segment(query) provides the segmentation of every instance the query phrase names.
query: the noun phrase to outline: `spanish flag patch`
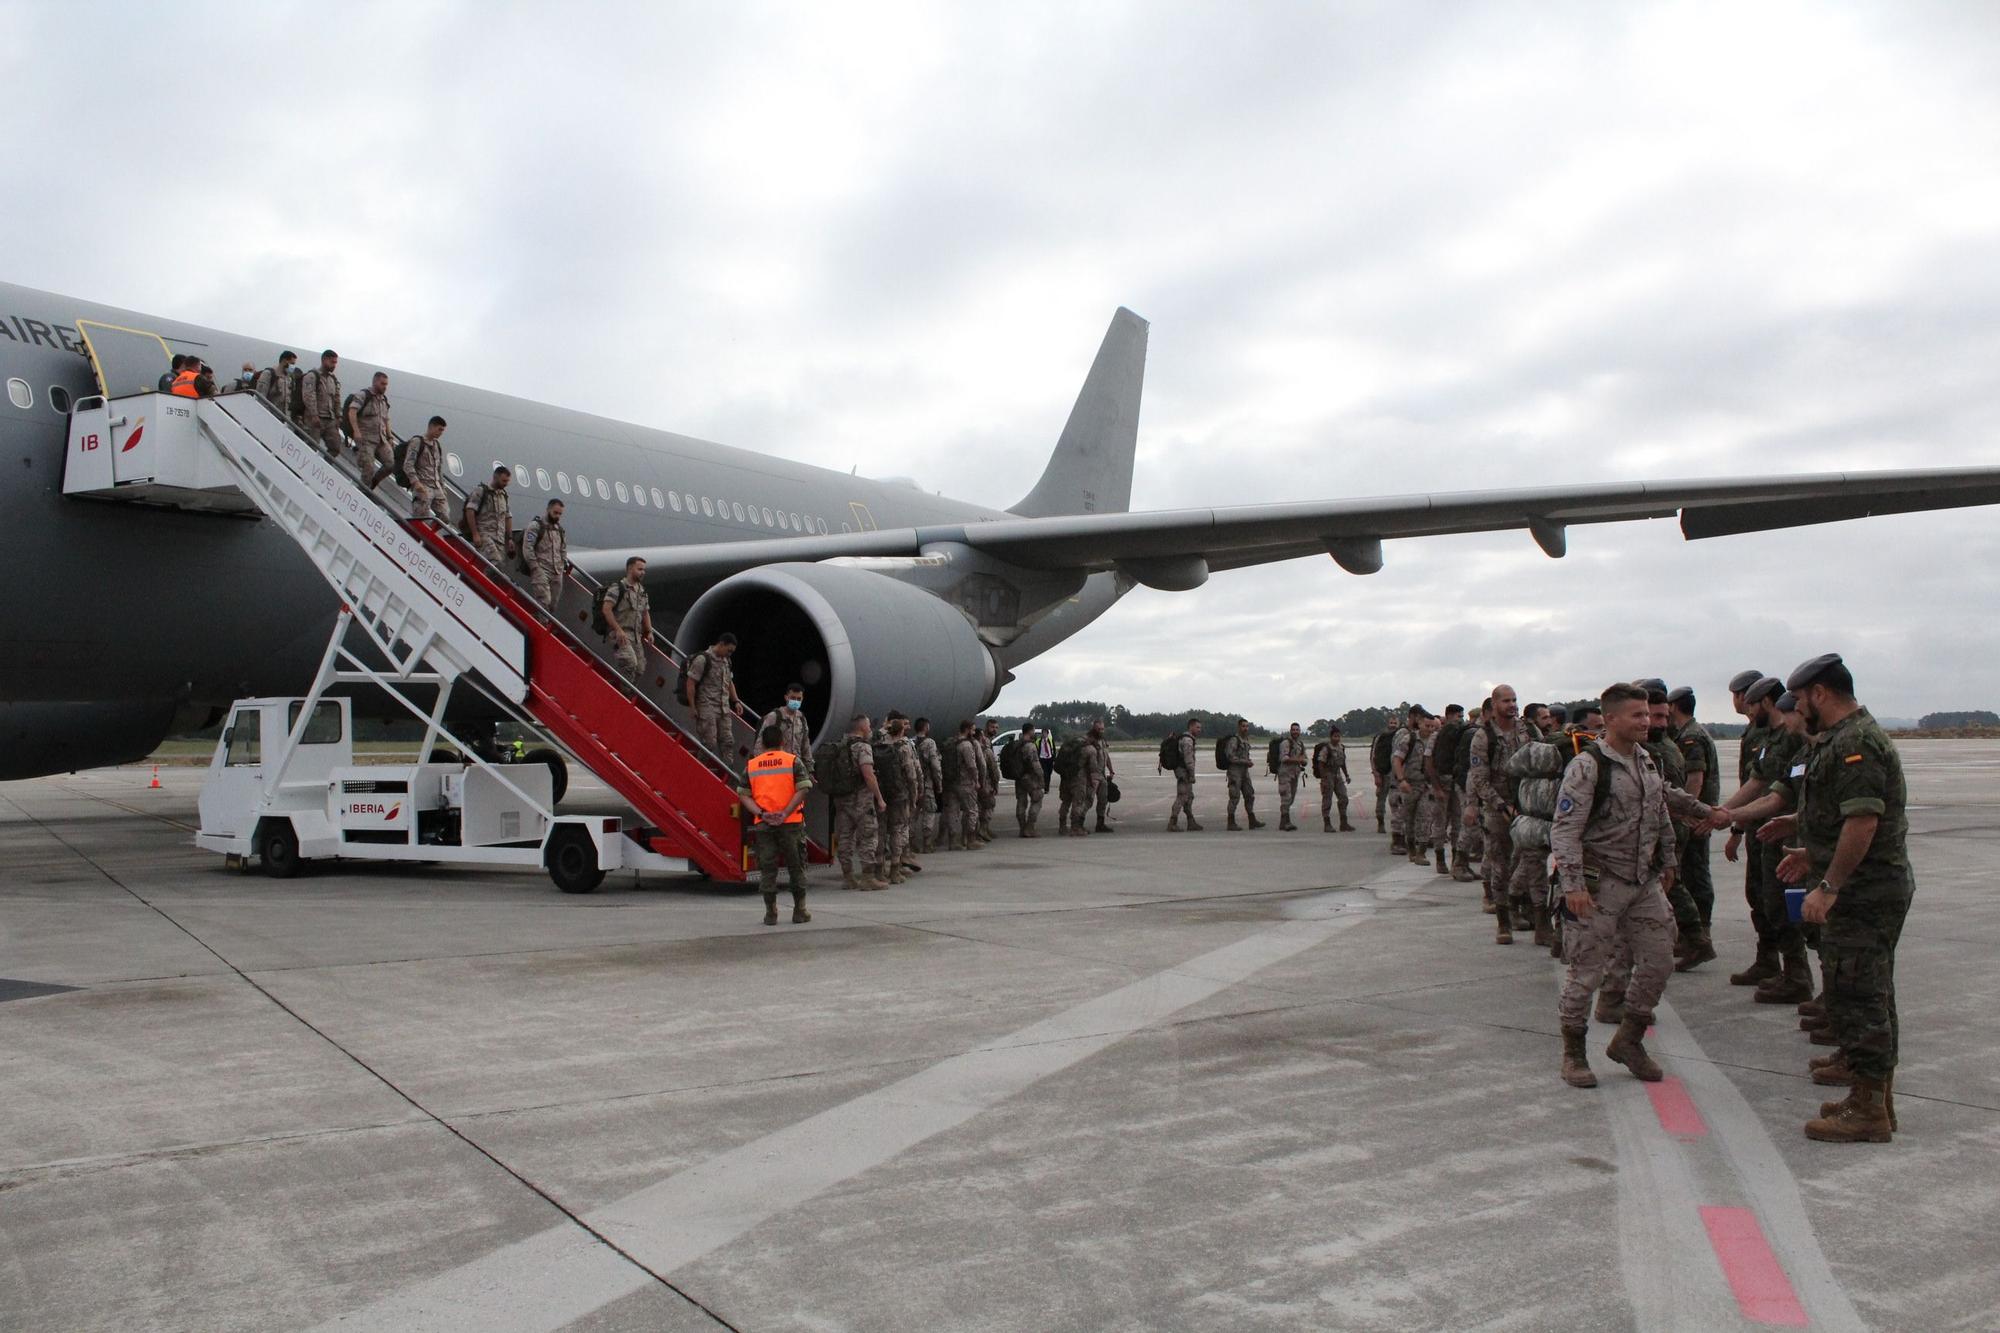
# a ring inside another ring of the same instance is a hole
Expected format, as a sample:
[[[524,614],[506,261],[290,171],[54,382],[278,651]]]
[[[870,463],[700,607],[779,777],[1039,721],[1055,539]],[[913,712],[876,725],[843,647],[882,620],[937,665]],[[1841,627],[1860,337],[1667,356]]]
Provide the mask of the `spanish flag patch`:
[[[1845,757],[1844,764],[1854,764],[1863,762],[1865,755],[1857,753]]]

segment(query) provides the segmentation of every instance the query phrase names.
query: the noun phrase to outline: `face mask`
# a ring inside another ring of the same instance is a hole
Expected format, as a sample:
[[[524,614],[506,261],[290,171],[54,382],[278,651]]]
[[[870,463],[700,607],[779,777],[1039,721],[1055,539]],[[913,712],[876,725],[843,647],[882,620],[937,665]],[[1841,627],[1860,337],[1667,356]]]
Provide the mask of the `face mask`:
[[[239,378],[242,383],[249,383],[253,381],[255,377],[255,373],[246,371],[241,374]]]
[[[785,702],[787,709],[796,711],[802,708],[802,700],[787,699]]]

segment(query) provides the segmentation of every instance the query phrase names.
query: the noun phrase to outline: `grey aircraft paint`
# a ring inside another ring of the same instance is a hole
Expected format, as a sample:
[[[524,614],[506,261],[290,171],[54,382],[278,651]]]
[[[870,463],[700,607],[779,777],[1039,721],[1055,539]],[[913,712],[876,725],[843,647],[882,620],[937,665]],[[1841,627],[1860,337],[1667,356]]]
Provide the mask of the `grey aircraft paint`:
[[[518,471],[512,511],[519,527],[551,497],[566,499],[574,563],[597,578],[615,576],[628,552],[645,555],[659,623],[690,621],[679,642],[728,627],[746,639],[738,684],[753,707],[770,707],[786,679],[810,680],[816,725],[846,706],[874,713],[917,692],[944,723],[985,706],[1015,667],[1087,626],[1136,583],[1167,591],[1198,587],[1214,572],[1292,558],[1325,557],[1356,576],[1382,569],[1385,541],[1449,533],[1524,530],[1552,559],[1566,552],[1568,526],[1677,516],[1688,539],[1897,513],[2000,503],[2000,468],[1966,468],[1611,483],[1127,513],[1148,326],[1124,309],[1115,316],[1041,481],[1008,512],[434,379],[344,356],[341,382],[350,392],[386,369],[398,429],[408,435],[435,413],[447,417],[455,484],[468,489],[502,462]],[[300,554],[270,523],[64,498],[67,402],[97,391],[76,326],[79,320],[154,332],[226,374],[245,361],[267,366],[284,347],[315,365],[321,344],[255,339],[0,283],[0,361],[10,393],[0,406],[0,555],[13,578],[0,617],[0,777],[21,777],[137,757],[173,723],[196,721],[241,695],[297,692],[310,677],[333,619],[333,598]]]

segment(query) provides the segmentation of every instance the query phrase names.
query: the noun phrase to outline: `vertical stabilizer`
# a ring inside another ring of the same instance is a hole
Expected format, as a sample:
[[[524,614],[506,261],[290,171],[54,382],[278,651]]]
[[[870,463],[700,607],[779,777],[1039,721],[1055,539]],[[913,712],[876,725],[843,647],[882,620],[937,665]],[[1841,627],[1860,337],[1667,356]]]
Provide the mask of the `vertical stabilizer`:
[[[1009,511],[1026,518],[1090,513],[1123,512],[1129,508],[1139,410],[1149,325],[1146,321],[1122,306],[1115,314],[1046,469],[1033,490]]]

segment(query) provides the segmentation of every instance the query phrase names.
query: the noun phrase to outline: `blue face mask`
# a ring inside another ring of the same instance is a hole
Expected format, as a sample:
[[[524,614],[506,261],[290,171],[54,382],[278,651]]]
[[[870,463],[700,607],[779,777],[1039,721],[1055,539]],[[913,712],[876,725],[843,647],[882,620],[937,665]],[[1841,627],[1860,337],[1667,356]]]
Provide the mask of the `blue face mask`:
[[[788,709],[796,711],[802,708],[803,700],[787,699],[785,702]]]

